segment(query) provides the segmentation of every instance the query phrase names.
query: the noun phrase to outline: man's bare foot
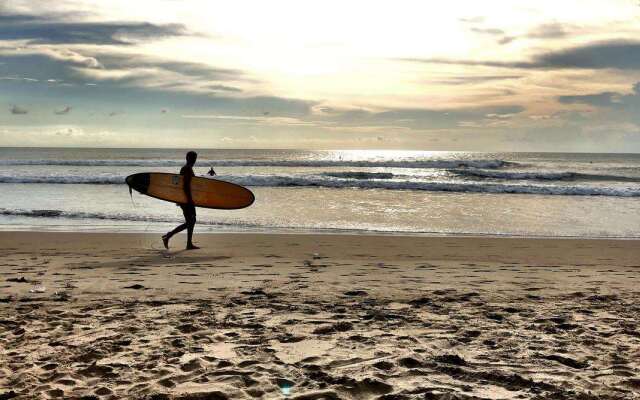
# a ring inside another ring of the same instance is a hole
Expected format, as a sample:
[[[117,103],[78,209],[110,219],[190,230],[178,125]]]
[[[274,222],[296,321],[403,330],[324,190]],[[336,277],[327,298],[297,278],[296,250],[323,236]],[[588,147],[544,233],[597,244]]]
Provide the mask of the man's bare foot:
[[[165,248],[168,250],[169,248],[169,237],[167,235],[163,235],[162,238],[163,243]]]
[[[192,244],[191,245],[187,245],[186,250],[192,250],[199,249],[201,248]]]

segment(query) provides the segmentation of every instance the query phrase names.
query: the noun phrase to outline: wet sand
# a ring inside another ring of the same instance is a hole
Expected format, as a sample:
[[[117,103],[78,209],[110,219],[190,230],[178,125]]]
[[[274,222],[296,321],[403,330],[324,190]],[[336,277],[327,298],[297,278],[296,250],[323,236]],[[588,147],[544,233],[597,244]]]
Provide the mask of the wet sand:
[[[183,252],[184,236],[175,237],[170,252],[163,249],[158,235],[133,234],[0,232],[0,399],[121,399],[640,399],[640,242],[628,240],[598,240],[388,236],[244,234],[196,235],[201,250]]]

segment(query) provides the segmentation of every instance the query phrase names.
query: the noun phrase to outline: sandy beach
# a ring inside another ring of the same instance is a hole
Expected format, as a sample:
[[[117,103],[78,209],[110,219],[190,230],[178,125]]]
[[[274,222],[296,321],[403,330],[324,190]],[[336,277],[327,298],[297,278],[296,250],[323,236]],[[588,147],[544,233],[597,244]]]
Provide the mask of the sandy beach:
[[[158,235],[142,234],[2,232],[0,238],[0,399],[370,399],[640,399],[640,247],[636,240],[612,240],[330,235],[224,234],[196,235],[202,250],[183,252],[184,236],[175,237],[170,252],[163,249]]]

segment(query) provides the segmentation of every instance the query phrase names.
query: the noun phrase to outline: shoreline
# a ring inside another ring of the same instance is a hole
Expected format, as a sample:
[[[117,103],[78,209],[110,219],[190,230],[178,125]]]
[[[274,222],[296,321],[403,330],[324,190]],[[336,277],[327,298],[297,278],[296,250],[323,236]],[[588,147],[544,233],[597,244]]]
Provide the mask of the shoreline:
[[[355,230],[325,229],[308,230],[293,228],[279,228],[267,227],[263,230],[249,229],[244,230],[222,229],[216,232],[214,229],[198,232],[198,224],[194,236],[237,234],[242,235],[302,235],[335,236],[357,236],[414,237],[429,238],[434,237],[459,238],[486,238],[560,240],[605,240],[640,241],[640,236],[582,236],[560,235],[553,236],[516,234],[482,233],[473,232],[467,233],[439,232],[413,232],[370,230]],[[168,224],[165,228],[156,230],[127,228],[122,230],[97,228],[77,229],[67,229],[67,226],[51,226],[51,229],[44,229],[48,226],[26,227],[22,229],[14,225],[0,225],[0,233],[54,233],[77,234],[138,235],[156,235],[166,233],[167,229],[173,229],[179,222]]]

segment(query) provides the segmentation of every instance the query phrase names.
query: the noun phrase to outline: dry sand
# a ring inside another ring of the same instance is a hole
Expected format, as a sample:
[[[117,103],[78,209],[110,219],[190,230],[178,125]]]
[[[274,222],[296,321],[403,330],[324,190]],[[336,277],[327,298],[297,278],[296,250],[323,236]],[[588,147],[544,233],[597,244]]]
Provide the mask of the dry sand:
[[[226,234],[196,236],[202,251],[163,251],[158,235],[0,232],[0,399],[82,398],[89,399],[629,399],[640,398],[640,250],[638,241],[428,237]],[[183,246],[184,236],[174,238],[172,246]]]

